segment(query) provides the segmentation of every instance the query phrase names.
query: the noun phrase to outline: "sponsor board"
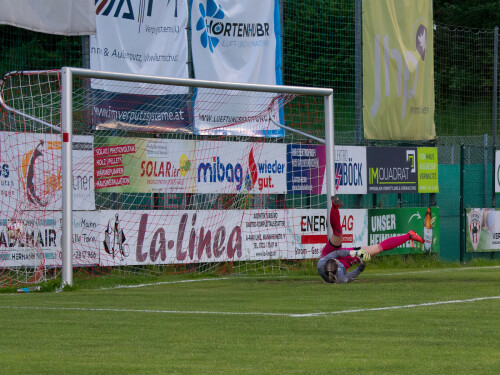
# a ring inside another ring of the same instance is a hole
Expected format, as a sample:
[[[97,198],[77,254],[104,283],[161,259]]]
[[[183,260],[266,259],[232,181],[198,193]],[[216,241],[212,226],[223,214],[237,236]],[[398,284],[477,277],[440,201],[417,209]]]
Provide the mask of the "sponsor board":
[[[20,239],[11,239],[7,234],[7,224],[13,220],[12,218],[0,217],[0,266],[9,268],[24,267],[43,268],[60,267],[62,263],[62,212],[52,211],[49,216],[44,211],[25,211],[14,220],[21,223],[23,228],[23,233]],[[97,265],[99,261],[99,248],[98,243],[99,233],[97,229],[99,225],[97,212],[74,211],[72,232],[73,238],[73,266],[76,267]]]
[[[383,253],[388,255],[427,252],[439,252],[440,229],[439,218],[439,208],[435,207],[425,208],[419,207],[417,208],[375,209],[368,210],[368,245],[378,244],[388,238],[405,234],[412,230],[421,236],[426,244],[416,242],[408,241],[397,248]]]
[[[417,148],[389,147],[367,147],[368,181],[367,192],[372,194],[389,193],[417,193],[418,189]]]
[[[194,179],[195,171],[194,167],[195,145],[194,141],[158,139],[123,138],[113,137],[96,137],[94,143],[95,189],[106,192],[147,193],[194,192]]]
[[[467,218],[466,229],[467,234],[466,239],[466,252],[483,252],[500,251],[500,213],[498,209],[492,208],[466,208],[466,215]]]
[[[363,111],[364,133],[366,139],[395,140],[430,140],[436,137],[434,118],[434,62],[433,39],[433,12],[432,1],[371,0],[363,3],[362,35],[363,39]]]
[[[196,193],[219,193],[236,194],[240,193],[265,194],[285,194],[287,189],[287,181],[286,144],[273,144],[226,142],[209,142],[199,141],[196,145],[196,162],[195,166],[196,176]]]
[[[327,236],[327,221],[324,210],[317,209],[313,210],[293,209],[289,210],[258,210],[236,211],[231,210],[191,211],[101,211],[100,215],[105,225],[101,225],[100,264],[104,266],[151,264],[181,264],[211,262],[262,260],[283,259],[309,259],[318,258],[326,242]],[[344,243],[346,247],[362,246],[367,240],[367,210],[341,210],[341,220],[344,231]]]
[[[281,64],[281,35],[279,9],[279,1],[255,0],[251,2],[240,0],[191,0],[191,36],[194,73],[197,79],[244,83],[275,85],[282,85]],[[215,107],[212,100],[206,100],[206,96],[214,96],[210,89],[199,88],[195,90],[194,119],[195,132],[199,134],[226,135],[241,135],[265,137],[282,137],[285,131],[273,124],[269,119],[270,114],[274,121],[283,124],[283,114],[280,108],[281,96],[268,93],[245,93],[223,90],[218,95],[224,95],[224,100],[217,102]]]
[[[287,164],[288,168],[287,183],[287,194],[326,194],[326,178],[325,174],[326,166],[326,153],[324,145],[301,145],[289,144],[287,147]],[[347,146],[335,145],[335,188],[337,194],[366,194],[367,190],[366,167],[366,148],[359,146]]]
[[[151,0],[147,1],[137,0],[96,2],[96,35],[90,37],[90,65],[92,69],[97,70],[165,77],[189,78],[187,63],[188,47],[186,30],[188,18],[188,0]],[[92,79],[91,86],[94,90],[93,95],[100,98],[99,104],[92,105],[92,121],[97,130],[120,129],[134,131],[166,131],[191,133],[188,127],[192,122],[192,115],[189,102],[188,88],[152,84],[124,82],[117,83],[105,80]]]
[[[61,253],[61,213],[56,211],[51,212],[51,215],[45,215],[45,212],[37,211],[24,211],[21,216],[16,217],[15,221],[22,224],[22,234],[20,238],[16,239],[9,238],[7,234],[7,226],[11,219],[3,217],[0,220],[0,266],[12,268],[21,267],[31,267],[35,269],[57,266],[61,265],[62,254]]]
[[[1,132],[0,143],[0,195],[9,199],[2,199],[1,207],[3,212],[12,212],[16,210],[62,210],[62,163],[61,138],[57,135],[46,134]],[[92,136],[72,136],[73,150],[72,186],[73,194],[73,210],[86,210],[95,208],[94,187],[94,174],[92,152]]]
[[[289,259],[296,259],[319,258],[320,255],[328,239],[327,229],[329,224],[325,209],[299,210],[291,210],[291,214],[287,216],[287,227],[289,254]],[[366,245],[368,237],[367,225],[368,223],[368,210],[364,209],[339,209],[343,236],[343,247],[348,248]]]

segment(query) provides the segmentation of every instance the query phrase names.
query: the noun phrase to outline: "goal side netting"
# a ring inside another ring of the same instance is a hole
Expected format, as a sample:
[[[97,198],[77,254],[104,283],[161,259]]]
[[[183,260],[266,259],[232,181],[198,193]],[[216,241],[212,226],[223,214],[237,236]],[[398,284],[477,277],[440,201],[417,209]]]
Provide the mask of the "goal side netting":
[[[274,274],[312,265],[326,242],[328,231],[326,214],[333,188],[333,102],[331,90],[298,87],[250,85],[129,75],[68,68],[53,71],[15,72],[6,75],[1,82],[0,177],[0,287],[36,283],[60,277],[71,285],[74,279],[103,276],[123,279],[136,276],[156,278],[160,276],[190,273],[223,274]]]

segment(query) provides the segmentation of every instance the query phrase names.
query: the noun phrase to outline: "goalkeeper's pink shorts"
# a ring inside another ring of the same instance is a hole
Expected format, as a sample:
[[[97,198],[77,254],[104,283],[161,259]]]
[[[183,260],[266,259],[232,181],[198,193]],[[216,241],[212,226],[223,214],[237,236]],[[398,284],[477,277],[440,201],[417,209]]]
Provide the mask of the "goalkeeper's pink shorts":
[[[341,257],[337,259],[344,266],[346,270],[350,268],[352,266],[356,264],[360,263],[360,259],[358,257],[346,256],[345,257]],[[349,250],[359,249],[357,248],[348,248],[336,247],[331,244],[328,240],[327,243],[323,249],[321,253],[321,258],[322,258],[327,255],[334,251],[339,250],[346,250],[351,251]]]

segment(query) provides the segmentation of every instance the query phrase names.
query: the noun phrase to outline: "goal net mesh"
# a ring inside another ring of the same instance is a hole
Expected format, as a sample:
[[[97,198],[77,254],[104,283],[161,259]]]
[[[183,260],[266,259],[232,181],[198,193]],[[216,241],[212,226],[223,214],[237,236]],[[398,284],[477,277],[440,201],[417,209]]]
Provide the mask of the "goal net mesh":
[[[273,274],[311,267],[327,239],[325,161],[325,145],[303,133],[324,140],[325,118],[324,98],[319,96],[129,82],[114,80],[75,78],[73,82],[72,191],[73,216],[72,229],[73,249],[72,260],[75,279],[101,276],[122,278],[139,275],[154,278],[177,274]],[[0,287],[36,283],[60,277],[62,261],[61,235],[62,231],[61,75],[59,71],[10,73],[1,82],[0,183],[1,202],[0,265]]]

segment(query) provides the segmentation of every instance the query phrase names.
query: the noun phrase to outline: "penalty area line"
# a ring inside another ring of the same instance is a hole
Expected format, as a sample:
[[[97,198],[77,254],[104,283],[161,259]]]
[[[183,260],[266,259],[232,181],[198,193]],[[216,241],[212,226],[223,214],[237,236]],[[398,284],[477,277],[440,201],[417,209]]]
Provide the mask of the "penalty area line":
[[[297,314],[283,313],[249,312],[231,312],[209,311],[193,311],[169,310],[147,309],[133,309],[101,308],[72,307],[26,306],[0,306],[0,309],[9,310],[25,310],[48,311],[69,311],[92,312],[115,312],[138,313],[173,314],[208,315],[261,316],[291,317],[296,318],[329,316],[354,313],[414,308],[459,303],[467,303],[488,300],[500,299],[500,296],[493,296],[489,297],[482,297],[460,300],[443,301],[395,306],[361,309],[354,309],[326,312]]]

